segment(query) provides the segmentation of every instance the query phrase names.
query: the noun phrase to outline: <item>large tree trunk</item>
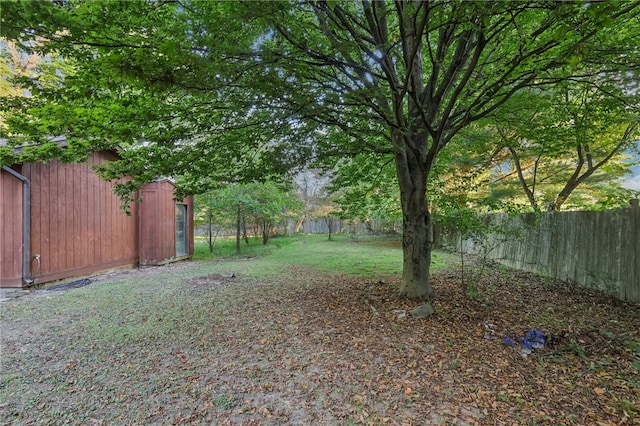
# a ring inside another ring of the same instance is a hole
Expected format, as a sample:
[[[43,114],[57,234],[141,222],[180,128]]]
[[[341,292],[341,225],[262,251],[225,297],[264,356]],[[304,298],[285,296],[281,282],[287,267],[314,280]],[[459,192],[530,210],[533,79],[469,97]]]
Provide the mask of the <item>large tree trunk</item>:
[[[429,299],[435,294],[429,280],[430,276],[430,267],[432,243],[431,240],[431,224],[430,215],[425,203],[422,207],[416,204],[407,212],[403,212],[403,276],[399,295],[414,299]]]
[[[427,204],[426,190],[427,184],[428,168],[423,160],[416,156],[416,152],[410,149],[405,149],[396,153],[396,169],[398,176],[403,217],[403,276],[400,291],[401,296],[420,300],[430,299],[434,294],[429,278],[431,255],[431,219]]]

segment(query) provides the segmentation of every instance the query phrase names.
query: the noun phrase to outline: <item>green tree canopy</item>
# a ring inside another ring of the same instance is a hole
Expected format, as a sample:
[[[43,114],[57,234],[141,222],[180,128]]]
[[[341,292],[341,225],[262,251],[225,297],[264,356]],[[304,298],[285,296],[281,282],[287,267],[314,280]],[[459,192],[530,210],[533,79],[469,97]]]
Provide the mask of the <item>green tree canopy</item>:
[[[524,193],[533,209],[560,210],[576,190],[581,187],[574,198],[572,205],[591,204],[613,194],[613,189],[603,195],[602,191],[627,173],[626,150],[633,148],[640,135],[640,94],[636,83],[627,78],[638,74],[627,70],[621,80],[614,75],[592,75],[576,81],[566,81],[557,85],[551,90],[524,93],[510,103],[511,108],[496,117],[493,125],[499,145],[494,157],[496,176],[494,189],[520,188],[520,193]]]
[[[287,225],[286,220],[291,219],[295,221],[302,211],[302,203],[295,194],[291,185],[269,181],[243,184],[231,184],[196,196],[196,214],[195,221],[197,225],[207,227],[210,238],[210,250],[213,251],[213,235],[222,230],[235,230],[236,226],[240,223],[240,232],[246,236],[248,228],[254,229],[256,235],[261,235],[264,244],[267,244],[270,237],[279,227]]]
[[[572,77],[576,64],[587,63],[600,73],[638,63],[638,2],[523,2],[377,1],[239,2],[183,1],[87,2],[70,0],[65,2],[3,2],[2,35],[21,41],[37,35],[50,40],[43,49],[74,59],[75,73],[67,76],[59,90],[46,92],[47,102],[42,108],[29,110],[11,122],[12,132],[24,134],[62,132],[70,138],[97,144],[108,140],[133,147],[110,176],[129,174],[138,182],[157,174],[181,174],[195,191],[224,176],[229,180],[249,179],[266,172],[279,173],[307,159],[322,161],[329,167],[343,157],[359,154],[385,156],[393,161],[403,219],[403,278],[400,294],[414,298],[430,298],[434,293],[429,281],[431,215],[428,186],[437,159],[456,135],[473,123],[488,117],[525,89],[556,84]]]

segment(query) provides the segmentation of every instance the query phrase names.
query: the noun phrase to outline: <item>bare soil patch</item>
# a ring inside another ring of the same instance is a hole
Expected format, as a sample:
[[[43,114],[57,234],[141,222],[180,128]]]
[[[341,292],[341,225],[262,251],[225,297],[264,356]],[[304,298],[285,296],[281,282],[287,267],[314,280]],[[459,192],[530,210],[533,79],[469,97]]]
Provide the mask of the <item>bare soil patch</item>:
[[[233,283],[236,275],[225,275],[216,273],[214,274],[210,274],[208,275],[195,277],[187,280],[186,283],[197,286],[202,286],[221,285]]]
[[[418,303],[396,298],[398,277],[369,280],[351,276],[324,274],[303,266],[283,267],[279,274],[256,278],[212,270],[192,271],[188,262],[172,267],[123,272],[81,288],[47,294],[39,292],[1,303],[2,339],[2,368],[0,424],[215,424],[227,425],[336,424],[458,425],[551,424],[597,425],[640,424],[640,307],[616,301],[597,293],[496,266],[491,267],[478,283],[480,297],[470,300],[461,289],[457,270],[438,272],[433,278],[439,297],[434,302],[436,316],[420,321],[407,315]],[[531,329],[540,329],[549,339],[546,346],[523,358],[520,349],[502,343],[507,336],[518,342]]]

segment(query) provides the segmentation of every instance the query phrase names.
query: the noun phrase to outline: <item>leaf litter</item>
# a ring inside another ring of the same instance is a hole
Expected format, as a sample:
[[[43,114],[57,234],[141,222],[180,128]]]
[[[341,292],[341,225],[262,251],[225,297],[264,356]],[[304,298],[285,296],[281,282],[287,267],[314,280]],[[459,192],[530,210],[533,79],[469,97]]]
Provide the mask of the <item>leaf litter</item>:
[[[305,266],[284,266],[278,275],[255,277],[216,272],[190,277],[188,262],[180,266],[126,272],[125,278],[151,290],[134,302],[130,299],[99,309],[87,302],[81,307],[63,299],[80,290],[90,301],[92,286],[44,299],[37,293],[2,303],[2,368],[0,424],[209,424],[234,425],[325,424],[403,425],[640,424],[640,307],[612,299],[592,291],[493,265],[478,281],[479,296],[469,299],[460,283],[458,270],[452,269],[436,273],[431,277],[438,296],[433,302],[436,314],[425,320],[412,319],[409,314],[419,303],[397,297],[399,276],[368,280],[360,277],[322,273]],[[502,342],[511,335],[516,343],[531,329],[541,330],[547,338],[545,347],[523,357],[520,351]],[[173,279],[163,278],[168,271],[174,271]]]

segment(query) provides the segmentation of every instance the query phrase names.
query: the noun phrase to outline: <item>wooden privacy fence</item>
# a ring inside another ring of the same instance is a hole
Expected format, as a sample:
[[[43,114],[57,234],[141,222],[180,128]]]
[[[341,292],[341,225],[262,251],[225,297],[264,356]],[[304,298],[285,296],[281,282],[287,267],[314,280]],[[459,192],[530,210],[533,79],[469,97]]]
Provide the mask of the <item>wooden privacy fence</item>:
[[[640,209],[636,204],[628,209],[593,212],[557,212],[538,215],[532,213],[513,217],[504,214],[488,215],[485,222],[492,228],[500,230],[480,239],[465,239],[461,247],[459,234],[445,233],[444,241],[468,253],[477,253],[515,268],[562,280],[574,282],[584,287],[601,290],[617,298],[633,302],[640,302]]]

